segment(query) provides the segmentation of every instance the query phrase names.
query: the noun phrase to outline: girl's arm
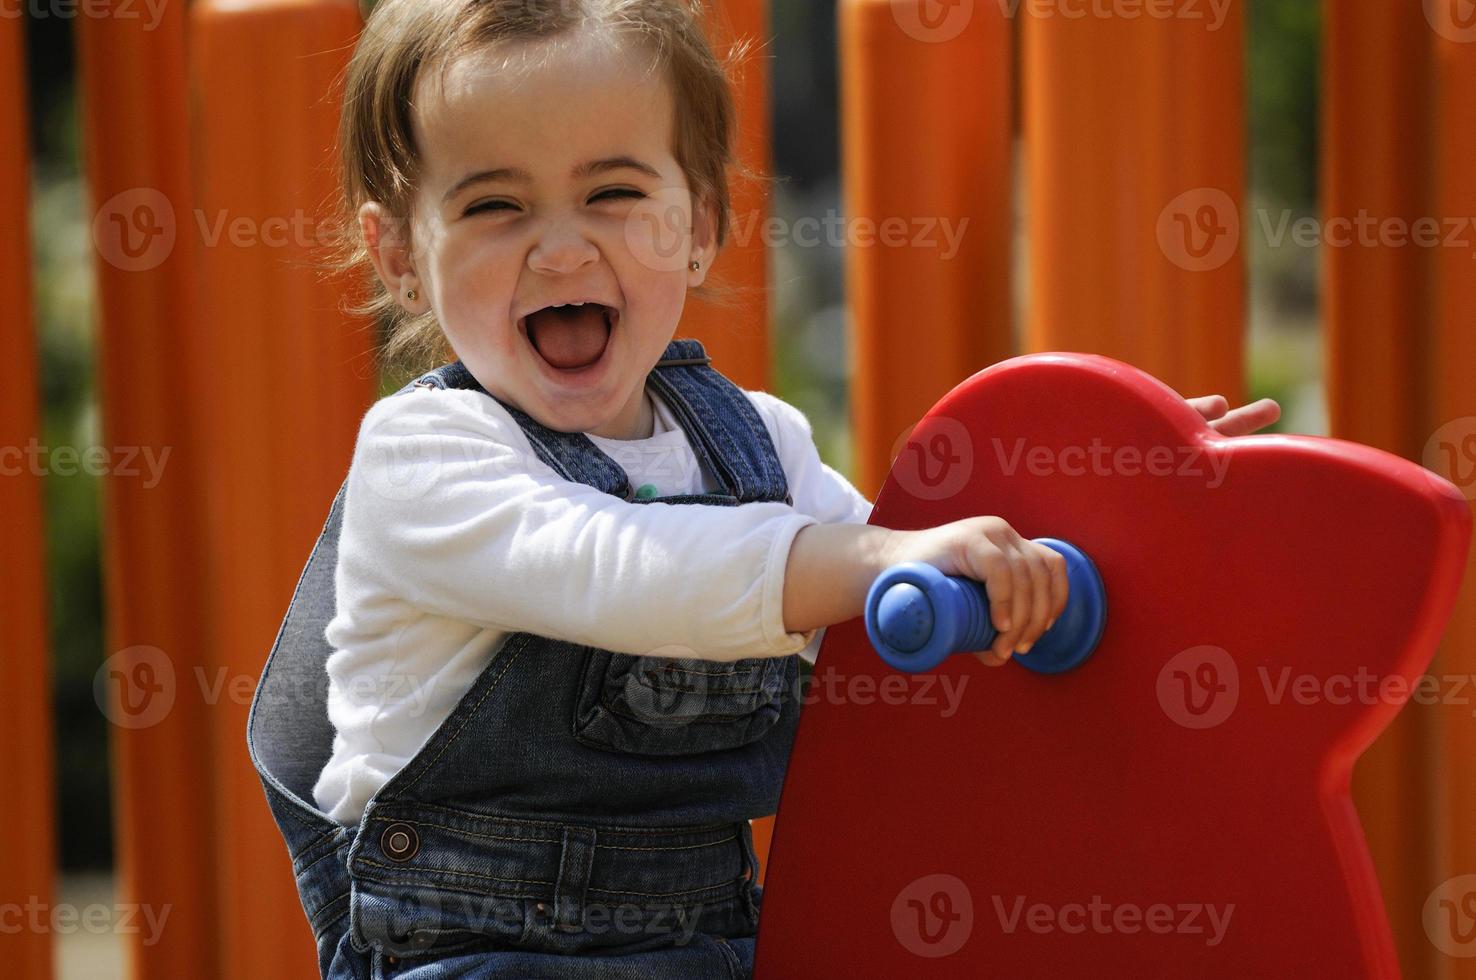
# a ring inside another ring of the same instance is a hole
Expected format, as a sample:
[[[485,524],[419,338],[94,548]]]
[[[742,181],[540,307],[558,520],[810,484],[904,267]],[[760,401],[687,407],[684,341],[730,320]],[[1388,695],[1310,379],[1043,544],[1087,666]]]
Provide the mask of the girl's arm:
[[[757,503],[736,507],[629,503],[590,487],[564,480],[534,456],[524,434],[500,406],[477,392],[416,391],[383,399],[369,410],[361,427],[347,489],[337,582],[341,598],[372,620],[376,607],[392,618],[403,605],[499,631],[524,631],[638,655],[688,656],[718,660],[797,653],[815,634],[784,629],[784,568],[795,534],[818,519],[781,503]]]
[[[867,593],[873,581],[887,566],[885,559],[887,544],[893,533],[884,528],[853,524],[814,524],[800,529],[789,550],[783,599],[785,630],[807,631],[849,620],[862,614]]]
[[[1004,663],[1014,652],[1025,652],[1064,607],[1068,590],[1062,557],[1047,547],[1022,539],[1002,518],[982,516],[915,531],[893,531],[877,526],[858,526],[870,518],[871,505],[845,478],[820,461],[804,413],[774,397],[753,392],[749,394],[771,417],[797,507],[805,507],[823,523],[800,528],[791,546],[785,575],[784,624],[789,631],[814,629],[861,616],[871,583],[883,570],[901,561],[924,561],[952,575],[962,575],[984,581],[989,591],[991,617],[1000,632],[990,649],[975,655],[991,667]]]
[[[823,462],[816,447],[810,422],[800,409],[766,392],[751,389],[746,393],[765,418],[787,476],[796,509],[816,518],[820,523],[867,523],[873,506],[842,474]]]
[[[800,529],[791,545],[785,574],[784,627],[795,632],[819,629],[861,615],[870,583],[885,568],[879,564],[878,552],[891,532],[881,527],[866,527],[873,506],[843,475],[822,461],[814,441],[811,423],[800,409],[767,392],[752,390],[745,392],[766,419],[785,470],[797,510],[816,518],[818,524]]]

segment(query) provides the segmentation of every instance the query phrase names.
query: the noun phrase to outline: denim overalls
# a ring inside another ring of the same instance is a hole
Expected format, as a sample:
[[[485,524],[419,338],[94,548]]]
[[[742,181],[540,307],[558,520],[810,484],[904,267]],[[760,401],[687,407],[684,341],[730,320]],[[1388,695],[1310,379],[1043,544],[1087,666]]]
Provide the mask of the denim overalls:
[[[374,795],[356,827],[341,827],[315,807],[311,790],[330,753],[334,732],[326,712],[326,625],[335,613],[334,573],[346,484],[337,493],[260,678],[248,721],[248,747],[291,857],[301,900],[315,936],[321,974],[336,978],[740,978],[750,976],[760,897],[748,818],[775,812],[799,713],[797,655],[718,662],[617,653],[525,633],[511,633],[462,699],[411,761]],[[763,421],[741,389],[712,368],[698,340],[674,340],[646,381],[678,418],[702,464],[722,483],[715,492],[637,499],[623,470],[581,433],[557,433],[503,402],[541,458],[563,476],[633,501],[725,505],[790,500],[785,475]],[[423,376],[396,394],[421,386],[482,389],[458,360]]]

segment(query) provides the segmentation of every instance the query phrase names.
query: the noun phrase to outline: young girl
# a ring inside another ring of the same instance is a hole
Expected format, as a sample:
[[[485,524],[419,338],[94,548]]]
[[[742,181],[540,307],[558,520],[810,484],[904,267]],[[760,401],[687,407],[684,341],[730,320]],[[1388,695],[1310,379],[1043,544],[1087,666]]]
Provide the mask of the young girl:
[[[812,660],[826,626],[860,616],[869,583],[891,563],[917,559],[986,582],[999,639],[979,658],[993,665],[1029,648],[1067,601],[1063,561],[991,516],[908,533],[866,525],[871,504],[818,456],[805,415],[774,396],[737,387],[714,368],[699,341],[674,338],[688,290],[702,285],[727,234],[733,107],[722,67],[706,43],[695,2],[657,0],[379,0],[349,66],[342,134],[344,189],[378,293],[372,308],[393,317],[393,350],[439,350],[456,358],[374,405],[364,418],[350,470],[304,573],[253,703],[248,739],[276,821],[286,838],[325,977],[748,977],[760,903],[748,819],[774,812],[799,712],[797,654]]]

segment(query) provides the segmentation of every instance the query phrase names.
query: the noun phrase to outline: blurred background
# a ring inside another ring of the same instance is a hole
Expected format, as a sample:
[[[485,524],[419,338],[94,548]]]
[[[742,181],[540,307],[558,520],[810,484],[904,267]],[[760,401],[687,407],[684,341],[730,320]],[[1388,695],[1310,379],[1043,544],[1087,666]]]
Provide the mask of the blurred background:
[[[99,445],[98,351],[92,213],[84,172],[75,17],[32,3],[22,10],[31,132],[30,232],[45,444],[83,447]],[[56,829],[61,873],[59,900],[81,906],[113,902],[114,828],[108,725],[94,697],[94,677],[107,655],[102,569],[102,480],[83,471],[44,480],[45,523],[56,764]],[[1250,0],[1244,6],[1246,212],[1294,222],[1319,212],[1319,119],[1322,7],[1316,0]],[[774,349],[772,389],[810,415],[822,456],[860,485],[850,420],[851,351],[844,248],[831,240],[808,246],[789,238],[770,251],[769,301]],[[769,41],[755,56],[771,59],[774,212],[788,221],[843,213],[835,0],[773,3]],[[1275,431],[1328,434],[1320,325],[1322,248],[1263,233],[1271,225],[1246,219],[1246,400],[1274,396],[1285,411]],[[65,978],[124,976],[123,936],[80,928],[56,935],[59,974]],[[1017,339],[1028,319],[1029,255],[1023,168],[1017,169],[1014,199],[1014,322]],[[381,383],[383,393],[396,389],[404,376],[391,373]],[[18,220],[8,234],[24,233]]]

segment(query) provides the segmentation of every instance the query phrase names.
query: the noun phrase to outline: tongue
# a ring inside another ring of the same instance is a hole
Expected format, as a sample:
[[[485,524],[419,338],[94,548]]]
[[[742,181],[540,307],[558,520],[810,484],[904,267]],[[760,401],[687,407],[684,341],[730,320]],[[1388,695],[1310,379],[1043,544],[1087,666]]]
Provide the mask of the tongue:
[[[593,364],[601,355],[609,337],[603,309],[599,304],[586,304],[581,306],[544,309],[528,316],[527,325],[529,337],[539,354],[556,369],[577,369]]]

